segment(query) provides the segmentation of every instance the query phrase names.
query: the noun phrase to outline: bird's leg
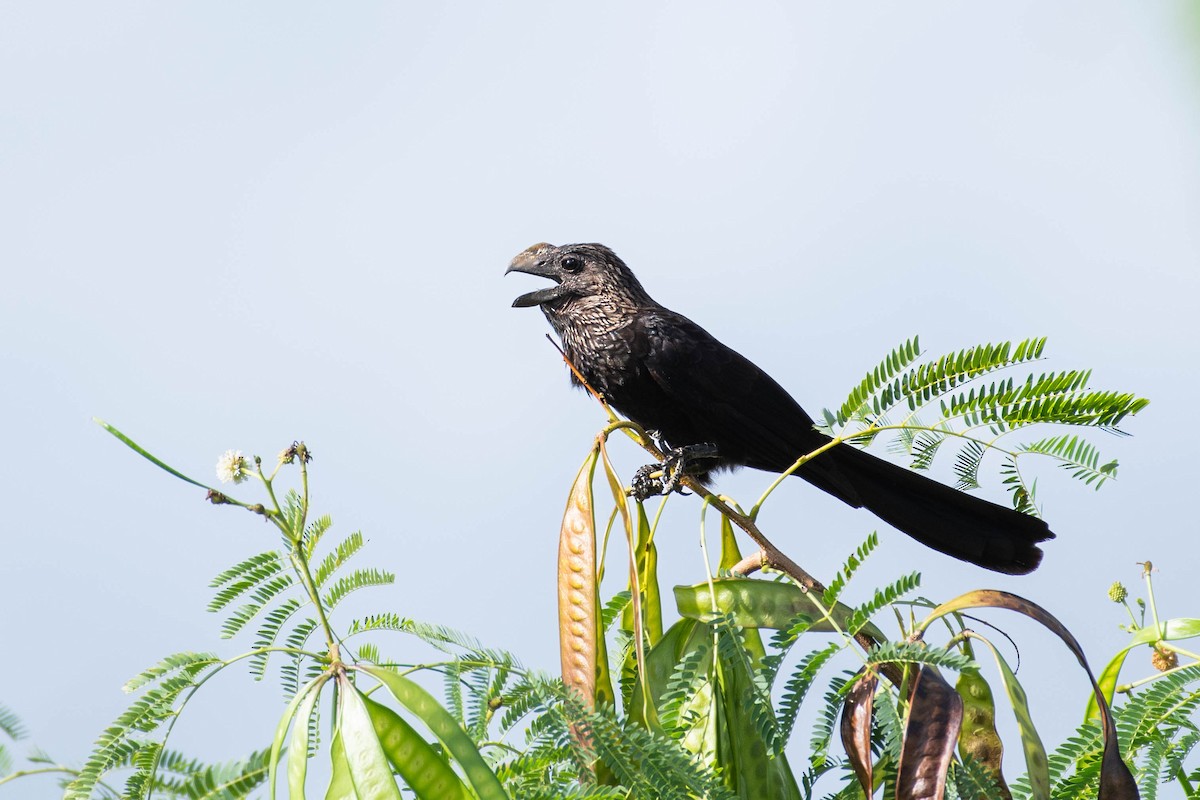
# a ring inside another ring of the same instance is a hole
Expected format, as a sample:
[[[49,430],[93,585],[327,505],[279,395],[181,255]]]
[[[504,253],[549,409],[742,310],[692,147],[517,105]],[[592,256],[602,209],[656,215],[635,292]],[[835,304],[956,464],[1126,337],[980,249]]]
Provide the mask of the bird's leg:
[[[668,453],[668,457],[664,465],[667,476],[663,486],[662,494],[668,494],[674,491],[681,491],[680,484],[686,475],[702,475],[712,469],[712,465],[703,463],[717,459],[719,455],[716,445],[711,443],[701,443],[672,449]]]
[[[640,501],[654,495],[682,491],[680,484],[685,476],[702,474],[708,471],[712,466],[701,463],[715,459],[719,456],[716,446],[710,442],[669,449],[666,458],[662,463],[645,465],[637,471],[633,479],[630,494]]]

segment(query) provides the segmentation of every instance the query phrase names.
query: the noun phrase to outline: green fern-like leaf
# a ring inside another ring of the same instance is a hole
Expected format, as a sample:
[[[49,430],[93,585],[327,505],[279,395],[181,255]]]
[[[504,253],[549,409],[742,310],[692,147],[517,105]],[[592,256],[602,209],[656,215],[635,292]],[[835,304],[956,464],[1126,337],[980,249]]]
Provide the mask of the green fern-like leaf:
[[[156,664],[140,673],[123,685],[123,692],[132,693],[143,687],[174,673],[181,673],[191,678],[222,662],[220,658],[214,653],[180,652],[166,657]]]
[[[920,365],[906,376],[898,393],[901,398],[907,401],[909,409],[913,411],[936,397],[944,395],[963,383],[973,380],[993,371],[1040,358],[1046,341],[1044,337],[1039,339],[1027,339],[1019,343],[1014,350],[1009,342],[994,344],[982,344],[942,356],[937,360]]]
[[[1200,705],[1200,680],[1200,665],[1192,665],[1158,679],[1121,707],[1118,717],[1118,725],[1123,731],[1130,746],[1136,748],[1155,740],[1165,728],[1175,729],[1193,727],[1191,716]]]
[[[240,606],[231,613],[222,624],[221,631],[222,638],[231,638],[241,631],[264,607],[270,600],[293,585],[294,581],[290,575],[284,574],[258,585],[253,595],[250,602]]]
[[[336,546],[337,547],[324,558],[314,574],[314,581],[317,587],[322,587],[329,578],[347,561],[361,549],[364,540],[361,532],[354,532]]]
[[[787,625],[774,633],[770,642],[771,650],[762,660],[761,672],[764,682],[768,685],[773,685],[783,661],[801,635],[809,630],[815,621],[809,614],[801,613],[790,619]]]
[[[284,497],[283,510],[284,527],[289,532],[287,536],[290,545],[294,545],[303,535],[301,528],[304,519],[305,511],[304,503],[300,495],[295,490],[289,490]]]
[[[614,622],[631,603],[632,595],[629,590],[624,590],[614,595],[604,606],[601,612],[602,630],[607,632]]]
[[[383,570],[373,569],[359,569],[337,580],[325,595],[323,601],[327,610],[332,609],[351,592],[371,586],[389,585],[393,583],[395,578],[394,574]]]
[[[1036,507],[1036,483],[1030,484],[1026,483],[1017,463],[1016,456],[1007,455],[1002,459],[1001,470],[1002,484],[1012,493],[1014,509],[1023,513],[1040,516]]]
[[[866,413],[869,407],[878,415],[880,403],[871,401],[882,390],[886,392],[891,391],[897,376],[915,360],[920,351],[918,337],[913,337],[889,353],[877,367],[866,375],[841,406],[836,416],[836,425],[844,425],[850,420]]]
[[[158,744],[145,739],[140,736],[153,731],[164,721],[175,715],[174,706],[182,693],[191,689],[208,673],[220,665],[201,659],[191,660],[175,657],[168,666],[167,659],[156,666],[159,670],[151,685],[99,736],[87,761],[68,786],[65,795],[66,800],[85,800],[90,797],[97,784],[108,771],[121,766],[134,766],[134,757],[150,748],[157,748]],[[141,782],[132,788],[142,791]]]
[[[1108,479],[1116,476],[1118,465],[1116,459],[1101,465],[1099,451],[1095,446],[1076,435],[1065,434],[1046,438],[1021,446],[1020,451],[1048,455],[1062,462],[1060,466],[1070,472],[1073,477],[1099,489]]]
[[[1044,409],[1022,410],[1024,418],[1034,421],[1040,421],[1045,417],[1050,417],[1053,421],[1065,424],[1093,426],[1119,433],[1119,424],[1128,416],[1136,414],[1149,404],[1149,400],[1138,397],[1134,394],[1110,391],[1093,391],[1069,398],[1070,402],[1047,402]]]
[[[371,642],[367,642],[359,645],[357,651],[357,660],[362,662],[373,663],[378,663],[380,660],[380,652],[377,644]]]
[[[359,619],[352,620],[347,630],[347,637],[371,631],[384,631],[409,632],[410,620],[392,612],[369,616]]]
[[[0,705],[0,732],[2,732],[14,741],[19,741],[27,736],[27,732],[19,717],[7,707]]]
[[[732,692],[739,709],[747,712],[756,734],[770,751],[777,754],[782,752],[785,737],[778,723],[772,703],[769,684],[765,682],[763,674],[754,668],[754,659],[746,648],[743,631],[735,624],[729,615],[715,621],[718,651],[721,662],[722,685],[725,692]]]
[[[182,787],[192,775],[204,769],[204,764],[197,759],[185,756],[178,751],[163,748],[159,750],[155,778],[155,791],[164,793],[169,796],[186,796]]]
[[[899,642],[884,642],[866,654],[868,663],[874,665],[886,663],[900,663],[921,664],[953,669],[960,671],[974,666],[974,662],[971,658],[956,650],[949,650],[917,643]]]
[[[218,587],[272,562],[280,563],[281,555],[276,550],[259,553],[244,560],[217,575],[210,583],[210,587]]]
[[[909,412],[915,412],[934,398],[941,397],[963,384],[996,370],[1039,358],[1045,343],[1044,339],[1026,339],[1013,348],[1011,343],[983,344],[945,355],[932,361],[909,367],[913,358],[892,364],[895,368],[872,373],[855,389],[839,411],[837,418],[839,426],[854,421],[866,421],[883,416],[890,410],[902,404],[907,406]]]
[[[853,673],[847,672],[843,675],[831,678],[816,720],[814,724],[810,741],[810,764],[815,767],[824,766],[829,759],[829,753],[835,725],[842,707],[843,697]]]
[[[832,607],[838,600],[842,591],[857,570],[870,554],[877,548],[879,541],[878,533],[873,531],[868,537],[846,560],[834,578],[830,582],[822,596],[822,604],[827,608]]]
[[[183,766],[169,767],[169,760],[173,755],[171,751],[163,751],[158,770],[171,772],[181,777],[156,783],[155,795],[164,789],[169,796],[194,800],[238,800],[249,796],[255,790],[265,784],[269,773],[270,748],[252,753],[244,759],[218,764],[204,764],[188,759]]]
[[[255,649],[262,651],[251,657],[249,661],[249,670],[256,680],[261,680],[264,676],[270,653],[267,649],[273,646],[285,625],[306,603],[295,597],[290,597],[264,615],[263,623],[257,632],[254,644]]]
[[[311,559],[319,542],[332,525],[332,519],[329,515],[324,515],[311,522],[305,530],[302,542],[306,559]]]
[[[960,449],[956,455],[954,470],[956,478],[956,488],[963,490],[972,490],[980,487],[978,477],[980,468],[986,449],[984,445],[977,441],[972,440],[966,442]]]
[[[129,765],[133,771],[126,779],[125,788],[122,796],[123,800],[143,800],[153,784],[153,778],[162,748],[161,742],[147,742],[144,747],[132,754]]]
[[[1200,731],[1195,730],[1185,732],[1179,731],[1168,749],[1163,763],[1162,774],[1166,776],[1168,781],[1173,780],[1186,772],[1184,762],[1190,757],[1200,741]]]
[[[684,653],[672,673],[660,703],[659,717],[662,727],[675,738],[681,738],[686,732],[683,710],[689,700],[694,696],[699,685],[709,679],[708,674],[712,661],[711,640],[706,638],[697,643],[695,648]]]
[[[300,668],[305,661],[305,656],[298,654],[290,656],[280,669],[281,681],[286,697],[290,698],[298,691],[301,684]],[[318,626],[318,622],[312,618],[307,618],[295,626],[285,641],[285,647],[292,650],[303,650],[308,639]]]
[[[504,711],[501,717],[500,726],[502,730],[509,730],[532,713],[545,711],[552,694],[544,690],[539,681],[531,681],[526,678],[519,682],[505,693]]]
[[[993,776],[981,765],[973,759],[967,758],[962,761],[951,762],[947,783],[953,788],[959,798],[969,799],[980,798],[998,798],[1003,796]]]
[[[784,686],[783,693],[776,715],[779,736],[775,752],[780,753],[790,737],[801,705],[820,671],[835,655],[843,650],[845,646],[841,640],[829,644],[824,648],[809,653],[802,658]]]
[[[1163,779],[1163,768],[1166,760],[1166,756],[1173,744],[1169,738],[1160,736],[1146,744],[1137,760],[1136,778],[1138,782],[1142,800],[1156,800],[1158,789]]]
[[[926,430],[917,432],[913,442],[912,449],[913,457],[910,465],[913,469],[922,470],[929,469],[939,449],[946,439],[946,434],[939,432]]]
[[[720,800],[734,800],[734,796],[710,771],[695,763],[690,753],[672,738],[656,736],[643,728],[620,724],[602,712],[581,715],[581,726],[591,738],[591,744],[599,758],[610,768],[622,785],[628,787],[631,796],[667,800],[693,800],[696,796]]]
[[[225,585],[214,597],[207,607],[210,612],[215,612],[224,608],[236,598],[278,575],[283,569],[285,558],[282,554],[272,551],[254,556],[223,572],[209,584],[214,587]]]
[[[847,624],[847,632],[853,635],[863,628],[877,611],[884,607],[889,606],[902,596],[916,590],[919,586],[921,578],[919,572],[913,572],[876,591],[872,599],[854,609]]]
[[[958,419],[969,427],[990,426],[998,432],[1011,426],[1018,421],[1015,411],[1032,402],[1073,397],[1082,392],[1091,375],[1091,370],[1073,370],[1060,373],[1047,373],[1037,377],[1029,376],[1023,384],[1018,384],[1011,378],[985,386],[973,387],[968,391],[950,395],[941,400],[941,409],[944,420]]]
[[[876,743],[880,753],[892,765],[897,764],[900,760],[902,750],[905,725],[896,703],[886,701],[875,703],[872,741]]]

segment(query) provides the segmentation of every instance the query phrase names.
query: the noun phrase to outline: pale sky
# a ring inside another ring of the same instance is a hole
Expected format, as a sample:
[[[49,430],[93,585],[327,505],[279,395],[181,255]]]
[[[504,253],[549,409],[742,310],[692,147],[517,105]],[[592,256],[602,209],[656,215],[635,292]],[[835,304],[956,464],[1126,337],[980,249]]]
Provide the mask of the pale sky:
[[[570,390],[540,313],[508,307],[537,281],[502,274],[511,256],[534,242],[601,241],[622,255],[655,298],[689,316],[767,370],[812,412],[834,405],[894,345],[916,333],[932,355],[978,342],[1049,336],[1047,370],[1093,367],[1096,387],[1136,391],[1154,402],[1127,426],[1133,438],[1096,437],[1103,454],[1121,459],[1120,479],[1096,494],[1045,463],[1039,498],[1057,538],[1034,576],[1010,579],[954,562],[879,524],[884,543],[858,591],[920,569],[924,595],[940,600],[980,587],[1014,590],[1061,616],[1099,668],[1124,639],[1105,589],[1119,578],[1139,592],[1137,560],[1158,563],[1156,594],[1164,616],[1198,616],[1193,416],[1200,333],[1200,25],[1186,2],[1096,2],[847,6],[791,3],[429,4],[0,2],[0,351],[7,450],[0,469],[7,533],[0,569],[4,613],[0,701],[22,717],[38,746],[80,764],[97,734],[126,706],[120,684],[167,653],[188,649],[244,652],[251,640],[218,641],[218,617],[204,612],[214,574],[275,541],[251,515],[206,505],[197,491],[146,464],[89,421],[102,416],[169,462],[207,482],[219,454],[232,447],[269,458],[296,438],[313,448],[314,501],[343,535],[361,528],[370,542],[360,562],[396,571],[395,586],[362,594],[356,611],[386,610],[463,629],[549,672],[557,669],[554,562],[558,524],[570,482],[604,417],[584,395]],[[763,529],[816,576],[826,577],[877,524],[796,480],[782,488],[762,516]],[[254,685],[239,669],[206,688],[207,709],[182,720],[175,743],[209,759],[231,759],[267,742],[282,706],[277,684]],[[1088,686],[1067,652],[1031,625],[993,615],[1021,643],[1022,671],[1045,742],[1058,743],[1081,717]],[[702,580],[696,501],[673,502],[659,535],[664,585]],[[721,490],[749,502],[770,480],[748,471],[721,479]],[[58,795],[48,780],[7,790],[23,797]],[[618,448],[618,464],[632,475],[643,454]],[[983,493],[1007,501],[993,470]]]

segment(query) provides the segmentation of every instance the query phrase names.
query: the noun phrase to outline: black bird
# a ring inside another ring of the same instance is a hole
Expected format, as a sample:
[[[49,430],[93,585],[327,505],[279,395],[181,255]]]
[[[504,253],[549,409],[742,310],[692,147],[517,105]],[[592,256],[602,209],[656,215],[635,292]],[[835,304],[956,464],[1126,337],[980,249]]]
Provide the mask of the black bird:
[[[669,447],[715,444],[717,456],[704,467],[749,467],[774,472],[786,471],[797,459],[831,441],[814,428],[813,420],[773,378],[690,320],[654,302],[619,256],[601,244],[552,245],[540,242],[517,255],[507,269],[552,279],[556,285],[518,296],[513,307],[540,306],[562,342],[566,355],[592,387],[621,413],[657,435]],[[957,490],[845,444],[839,444],[806,463],[795,474],[853,507],[863,507],[924,544],[949,555],[1002,573],[1027,574],[1037,567],[1043,554],[1035,544],[1055,537],[1044,521]]]

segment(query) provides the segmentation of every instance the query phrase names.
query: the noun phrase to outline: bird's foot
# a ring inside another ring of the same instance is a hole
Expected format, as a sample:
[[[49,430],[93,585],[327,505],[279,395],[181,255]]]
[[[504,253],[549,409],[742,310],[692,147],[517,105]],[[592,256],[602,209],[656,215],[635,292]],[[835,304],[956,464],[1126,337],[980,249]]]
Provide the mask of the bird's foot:
[[[684,493],[681,484],[685,476],[705,473],[709,467],[698,466],[698,462],[711,461],[719,456],[716,445],[709,443],[674,448],[668,451],[666,459],[661,463],[645,465],[635,473],[629,494],[639,501],[643,501],[651,496],[676,492]]]

